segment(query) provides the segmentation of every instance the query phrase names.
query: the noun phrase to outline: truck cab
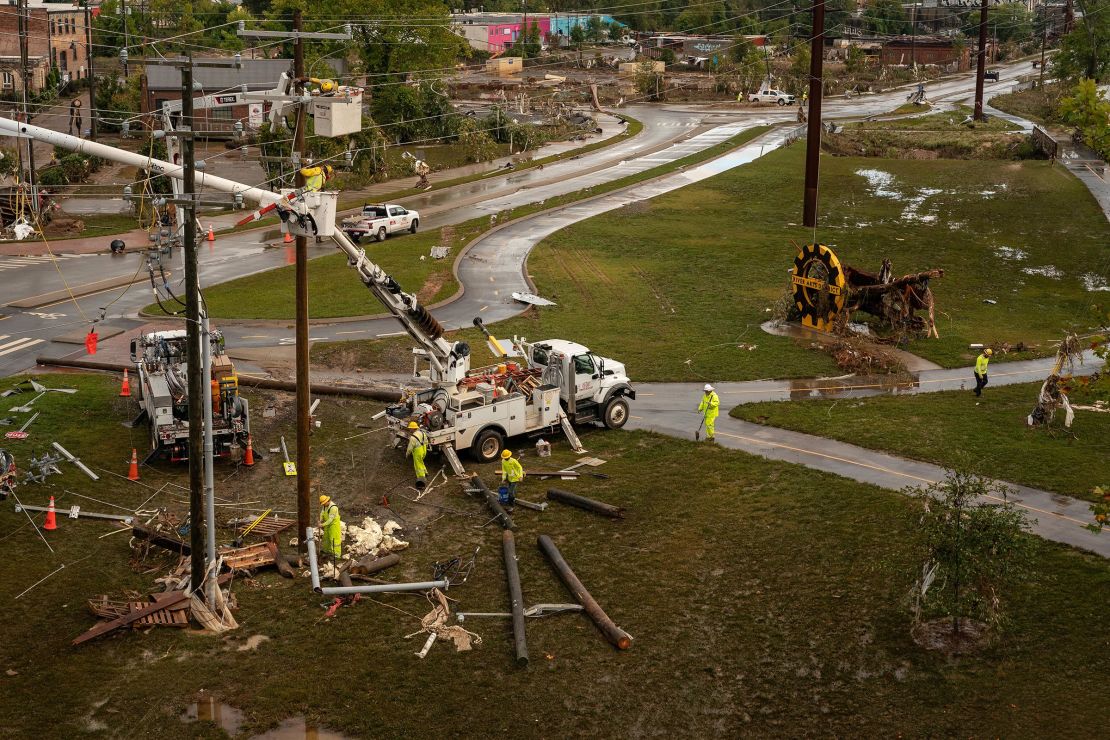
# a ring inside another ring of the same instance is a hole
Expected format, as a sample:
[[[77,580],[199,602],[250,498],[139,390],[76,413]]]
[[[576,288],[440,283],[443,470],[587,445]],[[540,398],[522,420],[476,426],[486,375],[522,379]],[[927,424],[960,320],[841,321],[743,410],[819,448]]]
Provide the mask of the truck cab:
[[[384,203],[380,204],[365,204],[358,216],[349,217],[343,220],[342,227],[345,233],[357,244],[363,236],[371,237],[380,242],[385,240],[388,236],[406,231],[415,234],[419,227],[420,219],[418,211],[407,209],[399,204]]]
[[[544,382],[559,388],[562,405],[572,423],[602,422],[607,428],[618,429],[624,426],[629,416],[629,400],[635,400],[635,392],[621,362],[595,354],[583,345],[564,340],[554,339],[531,343],[521,339],[514,342],[525,354],[530,368],[542,370]]]

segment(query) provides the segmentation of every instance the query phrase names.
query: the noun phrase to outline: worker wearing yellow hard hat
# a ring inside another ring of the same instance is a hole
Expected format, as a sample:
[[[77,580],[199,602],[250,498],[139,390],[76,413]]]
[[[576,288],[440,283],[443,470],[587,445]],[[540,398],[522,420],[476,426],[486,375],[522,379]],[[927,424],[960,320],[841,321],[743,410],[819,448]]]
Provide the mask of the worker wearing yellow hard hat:
[[[427,434],[416,421],[411,421],[408,426],[409,434],[409,441],[406,451],[406,456],[412,456],[417,488],[423,488],[426,484],[427,470],[424,461],[427,454],[430,441]]]
[[[329,557],[338,562],[341,556],[342,523],[338,506],[326,495],[320,495],[318,499],[321,507],[319,518],[319,527],[322,535],[321,542],[321,552],[323,556]]]
[[[507,505],[513,505],[515,501],[515,496],[518,484],[523,480],[525,473],[521,464],[518,460],[514,458],[512,452],[507,449],[501,453],[502,461],[502,482],[504,487],[507,488]]]
[[[309,192],[320,191],[326,182],[334,177],[334,170],[332,166],[326,164],[321,166],[313,166],[302,168],[299,173],[305,178],[305,182],[304,191]]]
[[[980,397],[983,389],[988,383],[987,371],[989,362],[994,352],[989,348],[985,348],[978,356],[975,362],[974,373],[976,384],[974,391],[976,397]]]

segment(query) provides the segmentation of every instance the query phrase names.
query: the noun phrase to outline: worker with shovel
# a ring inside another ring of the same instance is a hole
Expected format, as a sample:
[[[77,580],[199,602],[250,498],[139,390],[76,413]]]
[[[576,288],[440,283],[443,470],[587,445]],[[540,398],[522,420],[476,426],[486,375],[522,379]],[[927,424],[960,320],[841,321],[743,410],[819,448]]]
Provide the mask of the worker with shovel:
[[[706,432],[706,437],[707,441],[715,441],[715,421],[719,413],[720,400],[714,388],[711,384],[704,385],[704,393],[698,408],[698,410],[703,416],[703,422]],[[696,432],[696,440],[700,432],[700,424],[699,426],[699,432]]]
[[[424,461],[428,450],[429,440],[427,433],[421,429],[416,421],[411,421],[408,426],[410,433],[409,441],[406,451],[406,456],[412,455],[417,489],[425,488],[427,471]]]
[[[515,502],[515,496],[518,483],[523,480],[525,473],[522,466],[519,461],[514,458],[511,451],[507,449],[501,453],[502,459],[502,483],[507,489],[507,505],[512,506]]]
[[[338,507],[328,495],[320,495],[319,500],[321,507],[319,518],[319,528],[322,534],[321,547],[322,555],[331,558],[337,567],[341,556],[341,542],[342,534],[341,529],[342,523]]]

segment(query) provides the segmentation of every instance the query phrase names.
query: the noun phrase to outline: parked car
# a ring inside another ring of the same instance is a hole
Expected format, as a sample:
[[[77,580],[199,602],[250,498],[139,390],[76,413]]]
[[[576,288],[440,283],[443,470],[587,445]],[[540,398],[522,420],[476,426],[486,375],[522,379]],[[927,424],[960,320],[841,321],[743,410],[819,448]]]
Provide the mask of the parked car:
[[[992,70],[990,71],[985,71],[984,75],[984,79],[987,80],[998,82],[1000,78],[1000,73],[996,70]]]
[[[776,89],[766,88],[758,91],[749,95],[749,102],[756,103],[776,103],[781,106],[792,105],[795,103],[795,96]]]

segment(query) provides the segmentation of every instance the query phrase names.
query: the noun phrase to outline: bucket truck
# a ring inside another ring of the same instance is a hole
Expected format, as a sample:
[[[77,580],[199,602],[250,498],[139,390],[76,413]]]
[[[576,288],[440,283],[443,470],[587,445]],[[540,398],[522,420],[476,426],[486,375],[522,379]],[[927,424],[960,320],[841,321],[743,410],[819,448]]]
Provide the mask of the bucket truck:
[[[463,472],[455,451],[472,449],[480,461],[496,460],[509,437],[562,430],[576,449],[582,449],[571,424],[599,421],[611,429],[625,425],[635,393],[621,363],[596,355],[582,345],[557,339],[535,342],[516,339],[507,351],[490,336],[499,363],[484,368],[470,369],[470,347],[464,342],[447,340],[444,327],[412,293],[407,292],[380,266],[375,263],[335,224],[334,211],[338,193],[310,193],[316,199],[298,198],[298,208],[331,215],[317,220],[320,236],[331,236],[365,286],[416,342],[414,375],[424,386],[405,391],[402,401],[387,410],[388,423],[398,447],[407,442],[409,422],[416,421],[427,430],[432,448],[443,452],[457,472]],[[184,168],[179,162],[168,162],[10,119],[0,118],[0,135],[28,137],[63,148],[146,169],[154,174],[181,180]],[[195,173],[196,187],[224,192],[266,208],[279,204],[286,208],[294,195],[275,193],[202,172]],[[296,233],[293,220],[287,226]]]

